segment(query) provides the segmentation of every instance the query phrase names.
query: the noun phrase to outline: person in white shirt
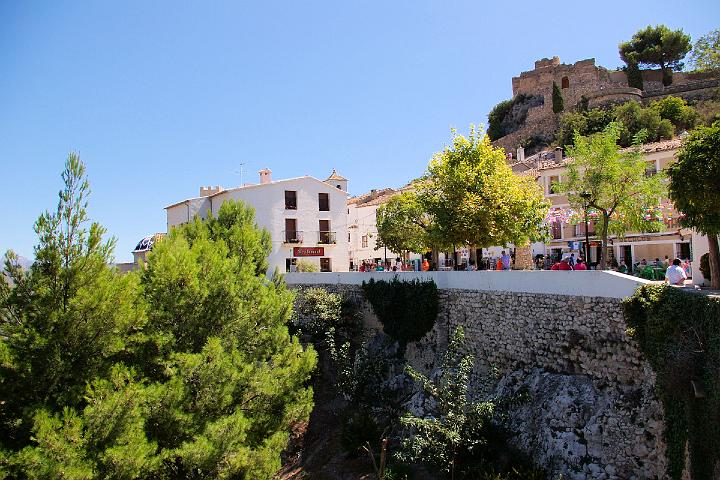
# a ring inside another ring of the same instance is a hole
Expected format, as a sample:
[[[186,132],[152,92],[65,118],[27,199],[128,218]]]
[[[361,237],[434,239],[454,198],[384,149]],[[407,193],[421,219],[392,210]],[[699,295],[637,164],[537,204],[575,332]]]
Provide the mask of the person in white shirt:
[[[685,281],[687,277],[684,270],[681,266],[681,261],[677,258],[675,258],[672,265],[667,268],[665,276],[665,281],[671,285],[676,285],[683,286]]]

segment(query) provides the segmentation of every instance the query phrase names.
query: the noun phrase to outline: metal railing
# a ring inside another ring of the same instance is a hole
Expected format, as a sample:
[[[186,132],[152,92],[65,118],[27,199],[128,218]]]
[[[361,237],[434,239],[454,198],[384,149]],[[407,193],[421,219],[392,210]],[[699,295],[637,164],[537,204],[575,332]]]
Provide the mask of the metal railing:
[[[318,231],[318,244],[336,244],[337,242],[336,236],[336,232],[332,231]]]
[[[299,244],[303,243],[303,232],[295,230],[287,230],[283,232],[284,243]]]

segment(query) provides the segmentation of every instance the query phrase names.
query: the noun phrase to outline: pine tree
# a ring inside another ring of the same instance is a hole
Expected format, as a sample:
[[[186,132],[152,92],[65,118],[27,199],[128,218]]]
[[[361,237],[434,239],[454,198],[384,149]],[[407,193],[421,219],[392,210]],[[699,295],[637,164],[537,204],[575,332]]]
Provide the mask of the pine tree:
[[[270,237],[255,226],[253,212],[240,204],[225,203],[216,218],[176,228],[165,241],[157,244],[143,272],[121,275],[110,265],[114,241],[103,241],[104,229],[93,222],[87,229],[86,205],[89,189],[84,166],[76,155],[69,156],[63,176],[65,184],[56,212],[41,215],[35,226],[39,239],[32,268],[24,273],[11,251],[6,256],[6,269],[14,285],[0,284],[0,478],[241,478],[254,479],[271,478],[279,467],[279,455],[287,441],[290,424],[307,418],[312,405],[312,390],[305,385],[315,365],[315,354],[289,335],[286,326],[292,305],[292,295],[281,282],[264,277]]]

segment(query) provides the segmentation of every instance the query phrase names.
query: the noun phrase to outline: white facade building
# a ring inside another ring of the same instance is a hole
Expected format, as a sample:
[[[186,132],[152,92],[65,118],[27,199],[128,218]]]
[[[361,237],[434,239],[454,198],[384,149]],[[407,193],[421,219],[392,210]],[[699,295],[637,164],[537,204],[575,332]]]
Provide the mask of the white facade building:
[[[269,274],[278,268],[280,272],[292,271],[299,260],[314,264],[322,271],[348,272],[347,209],[347,181],[334,172],[325,182],[309,176],[282,180],[272,181],[270,169],[260,170],[260,183],[229,189],[219,187],[201,187],[200,196],[178,202],[166,207],[168,232],[174,226],[191,221],[196,215],[205,220],[209,214],[216,214],[224,201],[232,199],[242,201],[255,209],[256,224],[270,232],[272,247],[269,257]]]
[[[382,263],[387,261],[394,265],[400,255],[384,248],[376,249],[378,237],[377,233],[376,214],[378,207],[401,191],[390,188],[379,190],[373,190],[367,194],[351,198],[348,202],[348,227],[349,257],[351,269],[357,270],[364,261],[370,263]]]

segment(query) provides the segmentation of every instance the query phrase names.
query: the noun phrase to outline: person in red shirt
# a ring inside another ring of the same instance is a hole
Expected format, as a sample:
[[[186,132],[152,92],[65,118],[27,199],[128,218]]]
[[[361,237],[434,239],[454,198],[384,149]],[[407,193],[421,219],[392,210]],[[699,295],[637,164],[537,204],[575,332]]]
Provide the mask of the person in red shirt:
[[[582,259],[578,259],[574,268],[574,270],[587,270],[587,265],[583,261]]]
[[[569,258],[567,257],[560,262],[554,264],[551,268],[551,270],[570,271],[574,270],[573,269],[569,262]]]

